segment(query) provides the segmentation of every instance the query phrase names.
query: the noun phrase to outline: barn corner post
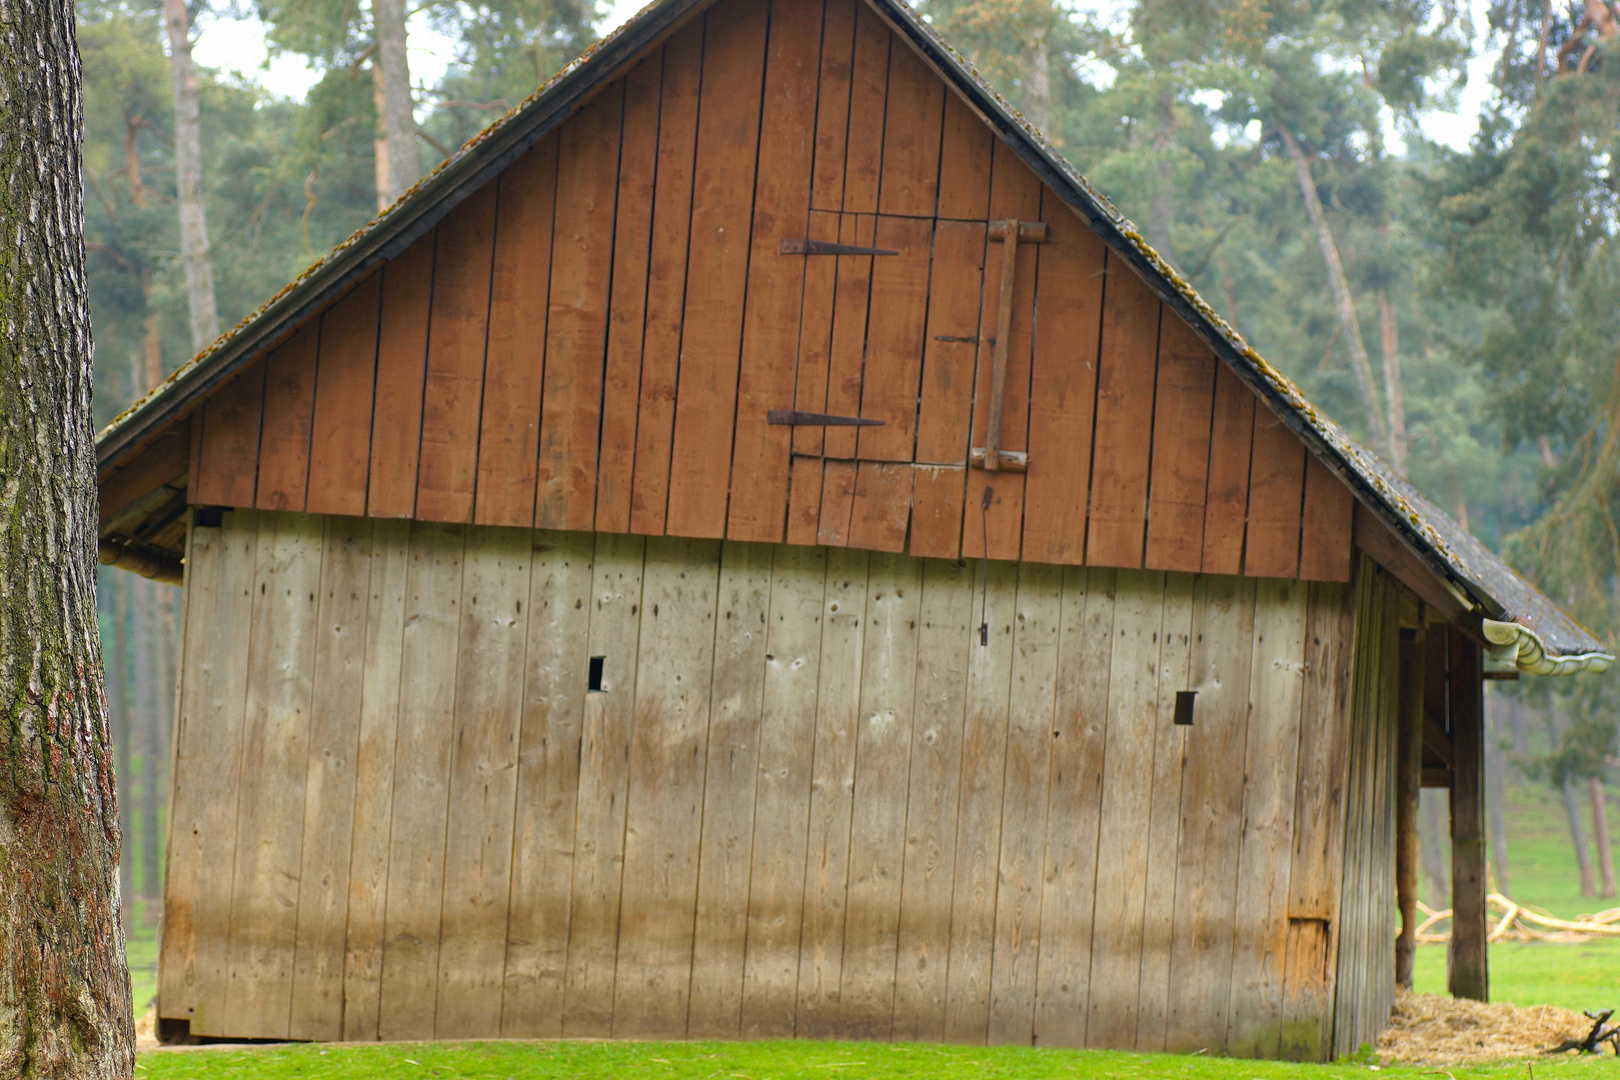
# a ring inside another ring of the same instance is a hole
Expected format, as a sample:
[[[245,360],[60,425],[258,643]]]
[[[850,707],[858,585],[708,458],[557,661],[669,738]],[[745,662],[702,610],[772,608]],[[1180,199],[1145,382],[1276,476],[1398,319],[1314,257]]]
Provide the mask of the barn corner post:
[[[1418,820],[1421,786],[1424,685],[1424,663],[1421,619],[1410,621],[1403,616],[1399,644],[1398,735],[1396,807],[1396,888],[1401,927],[1395,946],[1395,979],[1397,987],[1410,990],[1413,986],[1417,919],[1416,906],[1419,857]]]
[[[1451,805],[1453,927],[1448,957],[1448,991],[1455,997],[1488,1001],[1486,838],[1484,820],[1484,729],[1482,656],[1478,643],[1454,629],[1448,635],[1447,694],[1453,755]]]

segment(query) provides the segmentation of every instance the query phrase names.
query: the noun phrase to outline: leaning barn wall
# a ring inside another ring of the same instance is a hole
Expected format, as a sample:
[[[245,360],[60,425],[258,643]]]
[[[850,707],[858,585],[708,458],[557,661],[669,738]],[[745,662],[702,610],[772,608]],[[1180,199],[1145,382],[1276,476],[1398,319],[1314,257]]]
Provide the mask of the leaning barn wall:
[[[308,1039],[500,1036],[831,1036],[1320,1054],[1299,1032],[1331,1016],[1335,942],[1307,931],[1336,925],[1350,592],[1339,584],[1008,563],[968,563],[850,550],[235,511],[190,532],[184,665],[160,981],[160,1016],[188,1020],[195,1034]],[[1176,691],[1197,690],[1194,726],[1173,725]],[[599,691],[590,691],[592,657],[603,657]]]

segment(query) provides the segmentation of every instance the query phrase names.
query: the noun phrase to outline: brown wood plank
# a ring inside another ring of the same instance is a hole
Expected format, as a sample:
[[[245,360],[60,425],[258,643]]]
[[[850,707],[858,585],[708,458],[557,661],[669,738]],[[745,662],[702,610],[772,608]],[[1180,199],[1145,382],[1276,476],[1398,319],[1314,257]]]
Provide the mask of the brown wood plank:
[[[929,301],[916,435],[916,461],[934,464],[964,464],[967,459],[978,336],[981,331],[981,301],[986,254],[984,222],[941,222],[934,229],[934,251],[930,270]],[[980,178],[987,197],[988,177]]]
[[[766,424],[766,410],[781,407],[795,397],[795,370],[791,362],[799,332],[806,277],[811,264],[827,260],[780,254],[781,240],[807,236],[819,54],[824,5],[818,0],[798,0],[772,6],[766,61],[757,179],[755,190],[734,441],[732,484],[725,535],[734,539],[769,542],[782,540],[794,429]]]
[[[931,221],[908,218],[878,217],[875,229],[875,246],[898,254],[873,259],[871,288],[866,337],[866,362],[859,403],[860,416],[880,421],[882,425],[857,428],[857,456],[864,460],[914,460],[919,408],[919,385],[926,337],[933,228]]]
[[[1235,574],[1242,572],[1256,398],[1254,394],[1225,363],[1218,363],[1216,369],[1203,542],[1202,570],[1206,573]]]
[[[582,749],[582,725],[588,691],[589,631],[594,605],[592,590],[594,539],[590,534],[557,532],[533,534],[521,735],[518,750],[517,797],[511,895],[509,904],[501,1026],[502,1037],[549,1038],[561,1035]],[[604,668],[604,685],[618,690],[622,670]]]
[[[887,1039],[892,1031],[907,803],[906,795],[919,658],[917,629],[922,595],[922,563],[903,555],[874,555],[869,562],[851,817],[846,921],[839,987],[840,1037]]]
[[[466,531],[455,686],[454,748],[451,762],[445,855],[445,882],[434,1032],[436,1038],[494,1037],[500,1034],[512,869],[527,624],[524,611],[530,592],[531,537],[526,531],[481,526]]]
[[[885,107],[892,33],[873,7],[866,3],[856,3],[842,209],[846,212],[877,213],[882,168]]]
[[[205,405],[198,420],[202,428],[197,459],[197,479],[188,492],[188,501],[196,504],[247,507],[254,505],[264,388],[265,366],[263,360],[253,360]]]
[[[336,1040],[343,1036],[344,976],[352,840],[356,801],[356,758],[360,736],[373,525],[358,516],[325,518],[325,548],[320,569],[320,595],[315,623],[314,665],[303,813],[301,868],[298,876],[296,938],[293,966],[289,1038]]]
[[[843,548],[849,544],[850,526],[858,472],[858,463],[851,460],[834,460],[823,463],[823,488],[820,504],[820,515],[816,543]]]
[[[498,185],[488,184],[467,198],[441,224],[436,250],[421,424],[421,446],[414,517],[425,521],[466,522],[472,518],[487,327]]]
[[[989,126],[954,92],[948,91],[944,97],[939,188],[937,210],[939,218],[983,221],[988,215],[988,178],[991,173],[995,137]]]
[[[1110,254],[1106,279],[1099,368],[1086,559],[1092,565],[1139,567],[1143,562],[1150,442],[1143,434],[1151,430],[1158,337],[1163,304],[1122,260]]]
[[[694,175],[689,270],[672,447],[667,528],[674,535],[720,538],[725,529],[753,195],[759,133],[768,8],[745,0],[722,0],[706,15],[702,87]]]
[[[595,529],[619,533],[629,530],[648,293],[650,248],[658,150],[658,133],[663,63],[662,50],[645,58],[625,76],[623,129],[618,170],[617,208],[615,215],[612,295],[610,305],[602,409],[602,428],[596,490]]]
[[[1269,580],[1257,583],[1249,719],[1244,762],[1243,833],[1238,859],[1237,919],[1233,937],[1231,1003],[1226,1048],[1243,1056],[1275,1056],[1279,1048],[1287,921],[1291,826],[1294,816],[1303,681],[1298,674],[1304,661],[1308,586],[1295,582]]]
[[[180,421],[138,452],[127,464],[98,480],[98,512],[103,527],[118,512],[163,484],[183,488],[194,485],[195,463],[191,452],[194,428],[200,438],[201,417],[194,423],[189,419]]]
[[[777,547],[774,551],[765,654],[754,833],[751,857],[741,1028],[743,1035],[787,1037],[794,1033],[809,824],[804,809],[811,790],[827,560],[826,549]]]
[[[1391,527],[1361,502],[1357,501],[1353,505],[1352,534],[1353,544],[1399,580],[1446,619],[1454,619],[1467,609],[1452,589],[1425,564],[1405,541],[1397,537]]]
[[[1448,692],[1449,726],[1454,743],[1453,778],[1451,793],[1452,891],[1455,914],[1453,937],[1449,952],[1447,989],[1455,997],[1489,1001],[1489,984],[1486,939],[1487,850],[1484,805],[1485,776],[1484,763],[1485,738],[1480,648],[1474,640],[1456,631],[1449,633]]]
[[[689,1010],[701,818],[715,642],[719,544],[709,541],[657,537],[648,541],[638,648],[635,720],[631,741],[613,1024],[614,1037],[667,1037],[685,1034]]]
[[[372,429],[367,514],[376,517],[409,517],[414,513],[419,463],[426,359],[437,229],[416,240],[384,268],[381,290],[376,387]]]
[[[1354,507],[1354,497],[1347,485],[1312,453],[1307,452],[1299,577],[1315,581],[1348,582],[1350,577]]]
[[[1153,427],[1145,565],[1151,569],[1193,572],[1201,570],[1209,465],[1215,370],[1219,361],[1178,315],[1166,314],[1161,321]]]
[[[1303,442],[1268,408],[1256,409],[1244,565],[1245,575],[1260,577],[1294,577],[1298,571],[1301,530],[1301,512],[1306,452]]]
[[[1089,1005],[1091,960],[1109,682],[1109,658],[1112,645],[1116,571],[1104,569],[1067,568],[1064,574],[1062,621],[1060,632],[1053,745],[1050,761],[1050,788],[1034,1030],[1037,1045],[1083,1046]]]
[[[1167,1024],[1166,1048],[1180,1053],[1225,1046],[1230,999],[1232,942],[1237,921],[1238,859],[1241,840],[1245,776],[1233,763],[1246,735],[1253,650],[1254,583],[1229,575],[1205,576],[1195,582],[1190,650],[1190,687],[1196,691],[1194,723],[1187,736],[1176,888],[1176,915],[1172,938],[1170,984],[1174,987]]]
[[[791,544],[812,545],[818,543],[823,475],[823,461],[818,457],[793,457],[790,467],[789,509],[785,541]]]
[[[874,551],[901,552],[906,548],[907,526],[912,498],[913,465],[905,463],[859,461],[856,474],[848,537],[849,545]]]
[[[824,411],[837,415],[859,416],[866,368],[867,332],[874,256],[838,256],[836,288],[831,339],[827,364],[827,384]],[[850,245],[872,247],[875,239],[876,218],[870,215],[844,214],[839,219],[839,242]],[[824,428],[821,451],[829,457],[854,458],[860,429],[852,427]]]
[[[938,204],[942,118],[946,89],[943,80],[927,67],[919,55],[901,37],[891,34],[879,207],[879,213],[933,218]]]
[[[228,976],[220,1029],[236,1037],[287,1038],[290,1013],[297,920],[297,889],[301,858],[314,668],[316,607],[323,544],[321,519],[301,514],[274,514],[263,518],[256,558],[251,639],[253,646],[247,657],[246,709],[243,717],[241,771],[236,797],[236,852],[232,871]]]
[[[839,1034],[841,1017],[839,994],[846,925],[850,835],[862,659],[864,653],[869,555],[862,550],[839,549],[828,552],[809,798],[807,850],[802,882],[802,919],[799,946],[795,1035],[802,1037],[831,1037]]]
[[[957,558],[961,550],[961,533],[964,515],[966,471],[963,467],[919,465],[913,468],[910,554],[921,557]]]
[[[1110,665],[1100,833],[1098,849],[1086,1045],[1101,1048],[1130,1048],[1135,1046],[1143,949],[1143,924],[1149,853],[1148,847],[1158,686],[1158,645],[1164,617],[1164,577],[1156,572],[1129,571],[1118,574]]]
[[[559,138],[546,362],[541,408],[538,478],[534,524],[540,528],[589,529],[594,522],[598,447],[601,423],[604,352],[606,345],[613,256],[614,200],[608,188],[618,169],[623,113],[623,80],[609,86],[562,127]]]
[[[311,513],[363,516],[366,509],[382,272],[373,272],[321,317],[306,508]]]
[[[714,659],[701,818],[702,823],[693,936],[691,994],[686,1030],[689,1037],[738,1037],[742,1018],[750,880],[756,819],[756,801],[771,592],[773,547],[727,542],[721,554]]]
[[[464,529],[418,522],[411,529],[404,626],[401,644],[399,707],[395,743],[393,816],[389,836],[388,878],[379,1007],[379,1038],[386,1040],[431,1038],[434,1028],[444,886],[448,799],[454,730],[455,671],[459,638]]]
[[[923,582],[917,646],[918,658],[905,827],[905,857],[901,885],[892,1038],[904,1041],[941,1041],[944,1036],[948,939],[943,929],[949,926],[955,863],[957,804],[960,788],[961,744],[965,716],[968,649],[977,647],[972,630],[974,568],[954,560],[928,560],[922,563]]]
[[[802,411],[827,412],[833,325],[838,298],[838,280],[842,259],[818,257],[806,259],[793,407]],[[836,242],[840,240],[841,216],[833,212],[811,211],[806,233],[809,239]],[[796,453],[821,455],[824,451],[826,427],[818,425],[800,425],[792,428],[792,447]],[[829,6],[841,1],[829,0]]]
[[[989,646],[980,645],[977,630],[970,637],[967,670],[967,696],[963,737],[947,982],[945,1040],[982,1043],[988,1034],[1000,851],[1008,706],[1012,674],[1017,566],[998,562],[990,564],[987,597],[975,604],[977,619],[989,625]],[[975,589],[987,595],[982,568]]]
[[[1075,220],[1058,217],[1049,225],[1050,241],[1038,248],[1036,321],[1031,392],[1029,450],[1031,466],[1026,476],[1026,503],[1023,542],[1024,559],[1074,565],[1083,562],[1096,394],[1097,356],[1104,286],[1105,245]]]
[[[1064,572],[1061,567],[1026,563],[1020,567],[1014,639],[996,913],[996,934],[992,965],[988,1042],[995,1044],[1029,1045],[1034,1040],[1036,995],[1046,857],[1049,793],[1058,672],[1058,652],[1062,622]]]
[[[379,997],[384,941],[391,824],[394,795],[395,756],[409,556],[409,523],[402,520],[373,520],[358,742],[355,757],[355,789],[366,794],[356,799],[353,820],[344,970],[343,1039],[368,1042],[379,1037]]]
[[[255,507],[272,510],[304,510],[309,468],[310,440],[320,331],[318,320],[310,320],[268,356],[265,366],[263,421],[259,449]]]
[[[811,206],[820,210],[839,211],[843,204],[846,151],[847,147],[856,17],[857,9],[863,6],[861,0],[827,0],[823,25],[818,86]]]
[[[528,527],[533,522],[537,480],[537,441],[548,326],[548,286],[551,270],[554,201],[557,163],[557,138],[547,138],[508,167],[499,177],[498,210],[490,288],[488,336],[483,381],[474,518],[478,524]]]
[[[682,344],[683,298],[686,290],[688,242],[692,220],[694,165],[701,75],[704,51],[702,19],[674,35],[665,47],[659,123],[657,173],[648,267],[648,282],[630,524],[633,533],[663,534],[667,512],[677,375]]]
[[[606,1037],[612,1034],[630,750],[636,710],[638,642],[646,541],[639,537],[597,533],[590,596],[588,656],[604,657],[603,692],[584,695],[583,731],[579,746],[579,775],[571,895],[569,908],[562,1031],[566,1037]]]

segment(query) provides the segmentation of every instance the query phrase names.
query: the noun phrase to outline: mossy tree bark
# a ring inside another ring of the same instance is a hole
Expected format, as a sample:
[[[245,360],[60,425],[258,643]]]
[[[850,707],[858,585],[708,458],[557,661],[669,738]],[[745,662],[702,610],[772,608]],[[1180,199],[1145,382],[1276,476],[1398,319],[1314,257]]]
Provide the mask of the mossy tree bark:
[[[129,1077],[133,1069],[133,1024],[123,936],[118,922],[120,833],[95,610],[96,532],[89,325],[84,269],[81,169],[81,81],[72,4],[64,0],[6,0],[0,4],[0,292],[0,689],[4,710],[0,717],[0,1077]]]

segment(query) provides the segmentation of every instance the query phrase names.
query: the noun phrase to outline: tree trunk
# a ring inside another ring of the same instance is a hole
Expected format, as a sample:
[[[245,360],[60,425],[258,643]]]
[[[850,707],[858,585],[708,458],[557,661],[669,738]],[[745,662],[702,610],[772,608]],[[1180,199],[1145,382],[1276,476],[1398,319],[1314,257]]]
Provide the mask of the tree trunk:
[[[1052,100],[1050,84],[1050,68],[1049,29],[1043,29],[1030,44],[1028,60],[1029,67],[1025,88],[1024,112],[1030,123],[1052,140]]]
[[[120,834],[126,837],[131,835],[130,801],[127,796],[131,777],[131,747],[134,727],[129,704],[126,648],[129,622],[128,583],[119,575],[109,573],[107,583],[110,595],[112,634],[110,640],[103,643],[111,731],[115,752],[115,780],[125,790],[125,797],[119,800]],[[131,929],[133,901],[135,890],[133,848],[125,843],[121,849],[120,866],[121,925],[126,933]]]
[[[143,869],[140,894],[148,903],[150,912],[160,896],[157,878],[158,857],[156,820],[158,809],[158,786],[156,782],[156,731],[159,711],[158,688],[160,681],[157,644],[159,620],[155,607],[157,586],[146,579],[138,579],[132,583],[138,595],[137,674],[136,693],[142,764],[140,843]]]
[[[1574,781],[1566,781],[1561,788],[1561,795],[1570,829],[1572,844],[1576,855],[1580,881],[1580,896],[1593,896],[1595,892],[1593,869],[1587,848],[1581,819],[1579,801]]]
[[[1169,150],[1174,138],[1174,121],[1173,102],[1167,90],[1161,90],[1157,104],[1158,126],[1153,137],[1155,168],[1154,188],[1149,208],[1148,235],[1149,242],[1169,263],[1174,261],[1171,243],[1171,227],[1174,215],[1173,177]]]
[[[1505,770],[1502,746],[1503,710],[1501,697],[1488,693],[1485,698],[1486,716],[1486,740],[1485,747],[1486,769],[1486,791],[1491,859],[1497,891],[1511,898],[1512,892],[1505,821]]]
[[[0,694],[5,695],[0,737],[0,920],[0,1076],[23,1078],[129,1077],[133,1071],[133,1017],[119,906],[118,867],[121,841],[96,613],[96,489],[93,451],[91,345],[83,243],[81,76],[72,4],[57,2],[0,3],[0,102],[0,298],[0,456],[5,476],[0,502]]]
[[[1443,789],[1430,788],[1421,790],[1419,819],[1420,851],[1424,873],[1430,891],[1428,904],[1438,910],[1450,905],[1450,891],[1449,856],[1446,845],[1449,796]]]
[[[1384,288],[1379,288],[1377,296],[1380,313],[1380,324],[1386,396],[1388,409],[1390,462],[1400,476],[1407,474],[1407,453],[1408,449],[1400,353],[1398,320]]]
[[[1390,453],[1389,431],[1364,342],[1348,281],[1311,172],[1309,162],[1291,133],[1285,129],[1278,129],[1293,162],[1308,214],[1316,230],[1319,245],[1328,273],[1342,330],[1368,421],[1371,438],[1375,446]]]
[[[203,186],[198,92],[189,36],[189,24],[185,0],[163,0],[164,21],[170,47],[174,104],[176,185],[182,258],[186,277],[192,349],[200,351],[219,336]]]
[[[1607,898],[1616,896],[1615,872],[1607,820],[1605,795],[1601,777],[1592,777],[1589,781],[1589,793],[1594,822],[1593,837],[1601,883],[1601,896]]]
[[[386,210],[418,179],[419,169],[407,53],[406,13],[404,0],[372,0],[371,5],[377,46],[372,63],[373,86],[376,109],[375,164],[378,211]]]

